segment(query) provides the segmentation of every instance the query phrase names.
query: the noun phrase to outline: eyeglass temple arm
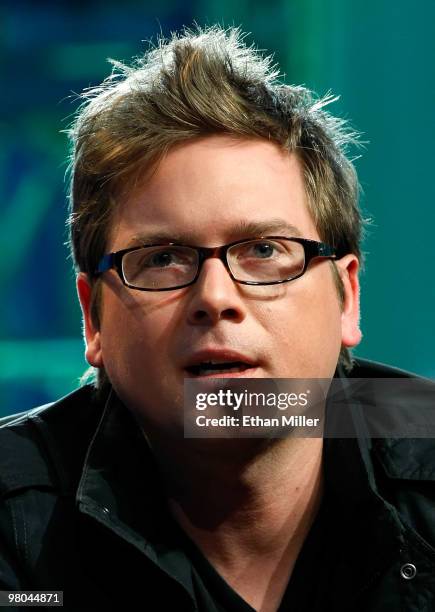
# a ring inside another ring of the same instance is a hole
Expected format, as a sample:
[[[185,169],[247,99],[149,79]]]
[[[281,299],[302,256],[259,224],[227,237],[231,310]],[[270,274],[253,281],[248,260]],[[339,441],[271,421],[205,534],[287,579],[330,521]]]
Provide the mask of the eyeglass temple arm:
[[[322,243],[320,243],[318,249],[318,255],[321,256],[337,258],[337,250],[334,248],[329,246],[329,245]]]
[[[111,254],[107,254],[102,257],[96,270],[96,274],[100,274],[112,268],[114,264],[114,257],[112,253]]]

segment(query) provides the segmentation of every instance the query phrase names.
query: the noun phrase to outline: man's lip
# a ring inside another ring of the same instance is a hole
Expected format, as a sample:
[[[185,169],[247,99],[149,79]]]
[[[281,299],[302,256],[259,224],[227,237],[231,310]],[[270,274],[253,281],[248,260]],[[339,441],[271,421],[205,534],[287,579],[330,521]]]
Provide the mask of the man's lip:
[[[251,367],[237,372],[218,372],[205,374],[195,375],[191,373],[186,370],[187,376],[188,378],[201,379],[218,379],[241,378],[259,378],[258,369],[255,365]]]
[[[252,357],[229,348],[208,348],[191,354],[187,359],[183,367],[186,369],[192,366],[195,366],[205,362],[219,361],[224,362],[226,361],[231,362],[242,362],[246,364],[250,367],[255,367],[259,364]]]

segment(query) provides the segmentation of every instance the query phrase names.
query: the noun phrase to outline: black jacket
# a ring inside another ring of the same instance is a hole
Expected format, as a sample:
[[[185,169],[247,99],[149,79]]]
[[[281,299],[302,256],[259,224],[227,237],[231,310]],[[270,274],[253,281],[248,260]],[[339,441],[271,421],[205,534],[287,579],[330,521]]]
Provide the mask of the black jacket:
[[[158,471],[137,424],[112,392],[109,398],[97,400],[91,387],[85,386],[59,401],[0,421],[0,590],[63,590],[65,610],[125,609],[151,611],[219,611],[228,609],[211,594],[202,562],[196,563],[182,534],[167,510]],[[337,612],[350,610],[423,612],[435,610],[435,443],[433,439],[393,439],[375,440],[348,438],[325,441],[325,496],[321,545],[305,544],[282,609]],[[353,377],[406,377],[407,373],[360,360],[352,372]]]

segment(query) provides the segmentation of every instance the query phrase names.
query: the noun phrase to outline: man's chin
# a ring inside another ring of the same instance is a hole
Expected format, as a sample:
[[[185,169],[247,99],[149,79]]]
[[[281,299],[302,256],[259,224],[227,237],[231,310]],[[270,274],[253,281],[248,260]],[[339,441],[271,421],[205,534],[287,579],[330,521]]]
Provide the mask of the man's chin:
[[[269,449],[276,443],[283,442],[272,438],[237,438],[232,436],[225,438],[187,438],[183,437],[173,438],[165,443],[161,441],[157,445],[150,441],[150,445],[159,455],[163,452],[165,456],[181,463],[186,463],[201,471],[211,467],[236,470],[248,465],[254,458],[258,457]]]

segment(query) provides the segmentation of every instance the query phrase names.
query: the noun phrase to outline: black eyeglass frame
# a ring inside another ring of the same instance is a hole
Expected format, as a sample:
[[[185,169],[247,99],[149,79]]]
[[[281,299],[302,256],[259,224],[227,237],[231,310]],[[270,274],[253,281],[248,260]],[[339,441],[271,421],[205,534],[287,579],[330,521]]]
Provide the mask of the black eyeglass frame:
[[[312,259],[319,257],[337,260],[339,256],[336,249],[322,242],[296,237],[270,236],[261,236],[232,242],[225,245],[214,247],[200,247],[173,242],[161,242],[157,244],[147,244],[129,248],[106,254],[101,259],[94,274],[98,276],[110,269],[115,269],[124,285],[132,289],[143,291],[166,291],[184,288],[195,283],[199,277],[204,261],[212,257],[218,257],[224,264],[232,280],[240,284],[265,286],[286,283],[301,277],[306,271]],[[139,287],[129,284],[125,279],[122,266],[122,259],[126,254],[140,249],[159,246],[176,246],[187,247],[198,252],[198,267],[195,277],[187,283],[173,287],[155,289]],[[236,245],[251,242],[257,240],[284,240],[298,243],[302,245],[304,250],[304,266],[300,273],[289,278],[276,281],[242,281],[235,278],[228,264],[227,253],[230,248]]]

